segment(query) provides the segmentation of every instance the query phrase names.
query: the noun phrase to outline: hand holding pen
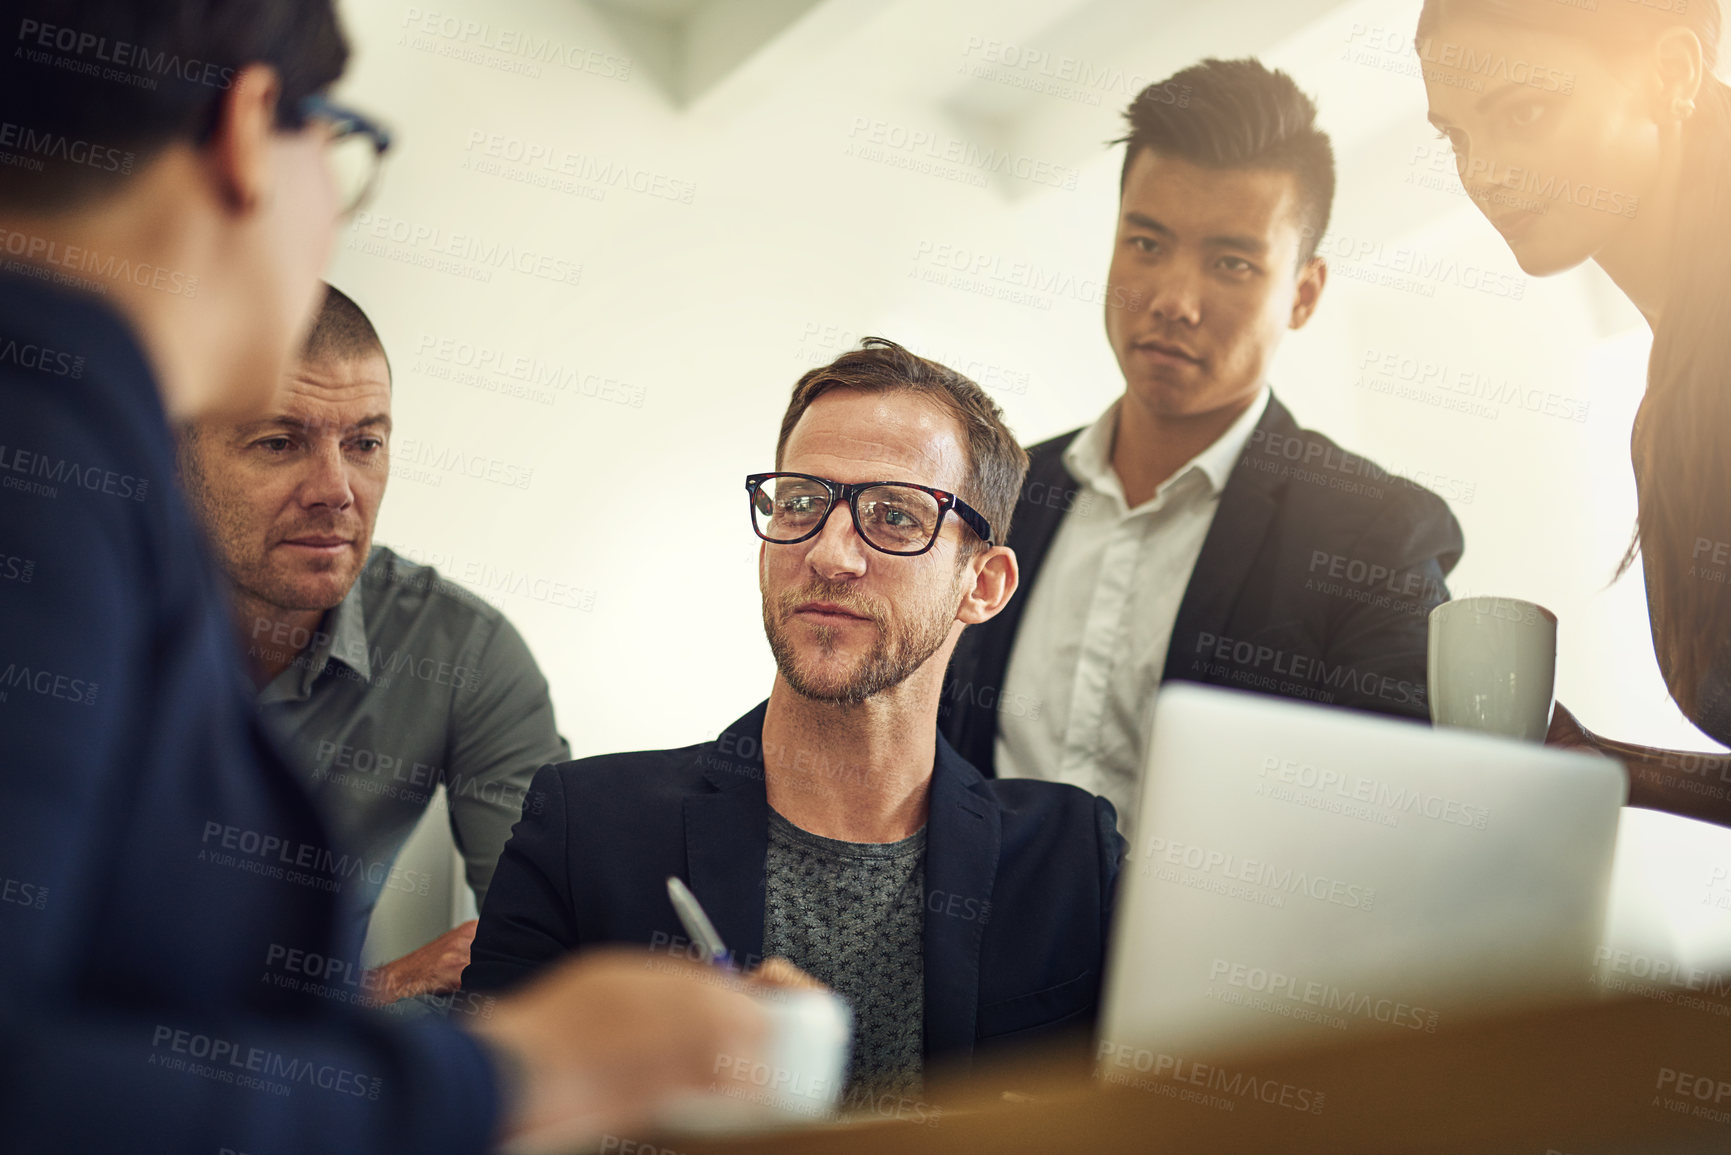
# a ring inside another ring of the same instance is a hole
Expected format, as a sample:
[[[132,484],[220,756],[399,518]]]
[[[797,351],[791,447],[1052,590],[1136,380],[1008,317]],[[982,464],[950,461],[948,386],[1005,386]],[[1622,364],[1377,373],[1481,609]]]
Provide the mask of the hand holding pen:
[[[712,965],[729,970],[736,970],[733,957],[695,896],[677,876],[669,876],[667,883],[669,897],[684,929],[705,960]],[[771,957],[763,961],[748,977],[756,983],[775,988],[828,990],[829,989],[785,958]]]

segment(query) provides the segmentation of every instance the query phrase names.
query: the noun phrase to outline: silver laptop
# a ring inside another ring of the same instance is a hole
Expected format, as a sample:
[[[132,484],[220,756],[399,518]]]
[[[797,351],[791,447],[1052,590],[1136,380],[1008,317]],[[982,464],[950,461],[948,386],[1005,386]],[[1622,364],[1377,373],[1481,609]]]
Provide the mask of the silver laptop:
[[[1141,1057],[1224,1053],[1245,1048],[1340,1041],[1382,1031],[1434,1032],[1441,1023],[1516,1006],[1591,996],[1590,975],[1603,927],[1619,813],[1628,789],[1625,770],[1610,759],[1248,693],[1176,684],[1160,692],[1141,791],[1135,840],[1121,874],[1100,1036],[1103,1068],[1142,1069]]]

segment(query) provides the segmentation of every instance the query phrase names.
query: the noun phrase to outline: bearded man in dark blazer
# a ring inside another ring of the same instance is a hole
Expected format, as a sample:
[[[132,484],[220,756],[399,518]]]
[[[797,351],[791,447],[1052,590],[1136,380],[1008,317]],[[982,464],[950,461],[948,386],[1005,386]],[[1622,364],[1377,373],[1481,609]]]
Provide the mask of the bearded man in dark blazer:
[[[958,372],[872,337],[863,347],[801,377],[782,422],[773,471],[746,477],[750,523],[758,536],[763,622],[777,670],[767,698],[711,741],[683,748],[611,754],[541,768],[532,788],[548,805],[523,815],[504,851],[484,906],[463,986],[470,991],[512,990],[567,955],[621,942],[681,953],[690,949],[666,888],[669,875],[685,881],[739,963],[783,957],[845,998],[854,1013],[846,1099],[852,1109],[917,1092],[934,1068],[964,1069],[983,1055],[1034,1046],[1084,1063],[1102,986],[1112,904],[1123,847],[1109,803],[1066,784],[985,779],[937,733],[942,676],[956,641],[1010,605],[1017,585],[1016,555],[1001,545],[1027,461],[988,395]]]

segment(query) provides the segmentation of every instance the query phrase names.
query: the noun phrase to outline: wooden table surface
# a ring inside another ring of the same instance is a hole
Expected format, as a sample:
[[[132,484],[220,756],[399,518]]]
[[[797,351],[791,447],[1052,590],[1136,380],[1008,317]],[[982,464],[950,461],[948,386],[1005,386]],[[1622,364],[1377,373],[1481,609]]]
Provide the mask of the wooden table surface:
[[[1307,1051],[1234,1057],[1155,1076],[1128,1068],[1114,1068],[1141,1086],[1115,1085],[1026,1065],[979,1072],[964,1081],[928,1087],[919,1104],[884,1102],[882,1115],[822,1127],[730,1139],[658,1138],[654,1145],[684,1155],[849,1155],[853,1153],[1087,1155],[1126,1151],[1205,1153],[1328,1153],[1451,1152],[1585,1155],[1731,1152],[1731,1000],[1678,993],[1672,999],[1619,999],[1457,1024],[1430,1034],[1411,1032]],[[1022,1088],[1021,1098],[1005,1100],[1004,1087]]]

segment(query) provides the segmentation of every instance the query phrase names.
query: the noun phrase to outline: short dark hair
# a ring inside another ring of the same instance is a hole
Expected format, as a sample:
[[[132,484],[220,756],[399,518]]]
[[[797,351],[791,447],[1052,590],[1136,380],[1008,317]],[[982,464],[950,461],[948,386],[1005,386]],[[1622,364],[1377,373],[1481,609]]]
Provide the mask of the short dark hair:
[[[303,98],[329,87],[342,73],[349,55],[330,0],[24,0],[8,6],[14,48],[0,72],[0,108],[17,162],[0,166],[0,207],[46,212],[73,207],[111,192],[174,141],[201,143],[216,128],[222,97],[238,71],[253,63],[272,65],[280,76],[281,92],[276,114],[279,127],[296,130],[305,124],[298,107]]]
[[[1300,265],[1312,257],[1329,221],[1335,188],[1334,156],[1329,137],[1316,126],[1316,105],[1285,72],[1269,69],[1253,58],[1226,60],[1208,58],[1142,90],[1124,112],[1130,133],[1114,143],[1127,143],[1121,178],[1121,192],[1135,158],[1144,149],[1206,167],[1241,169],[1258,168],[1289,172],[1295,180],[1301,233]]]
[[[937,362],[919,356],[890,340],[867,336],[859,349],[844,353],[829,364],[809,371],[798,380],[781,424],[775,457],[779,469],[787,442],[801,417],[816,399],[833,390],[850,389],[868,393],[910,392],[930,401],[955,416],[964,431],[968,457],[967,474],[958,494],[989,521],[995,543],[1007,541],[1012,516],[1029,464],[1028,456],[1004,423],[1000,407],[974,381]],[[970,535],[962,556],[970,556],[978,542]]]
[[[353,299],[327,282],[323,300],[315,316],[302,350],[301,361],[312,362],[329,359],[348,361],[376,353],[385,359],[388,371],[389,362],[382,342],[369,318]]]

